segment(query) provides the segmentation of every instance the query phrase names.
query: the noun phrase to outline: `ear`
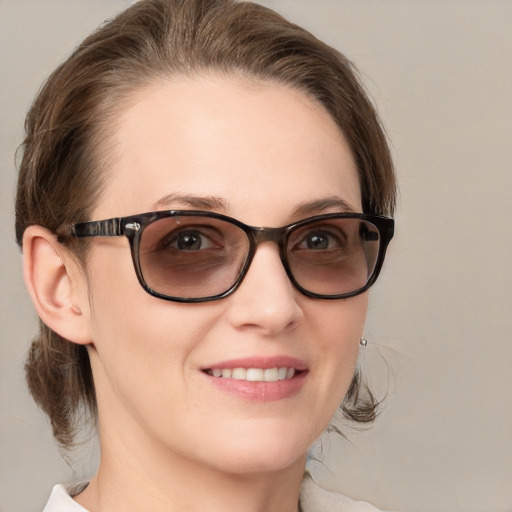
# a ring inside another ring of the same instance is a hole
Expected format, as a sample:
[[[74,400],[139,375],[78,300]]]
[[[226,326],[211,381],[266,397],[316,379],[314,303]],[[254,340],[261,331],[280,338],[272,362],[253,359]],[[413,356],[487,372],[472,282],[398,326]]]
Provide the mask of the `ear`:
[[[23,271],[25,283],[38,314],[42,321],[54,331],[67,340],[83,345],[92,343],[90,322],[91,312],[88,295],[86,278],[83,272],[67,248],[58,242],[56,236],[47,229],[33,224],[26,229],[23,238]]]

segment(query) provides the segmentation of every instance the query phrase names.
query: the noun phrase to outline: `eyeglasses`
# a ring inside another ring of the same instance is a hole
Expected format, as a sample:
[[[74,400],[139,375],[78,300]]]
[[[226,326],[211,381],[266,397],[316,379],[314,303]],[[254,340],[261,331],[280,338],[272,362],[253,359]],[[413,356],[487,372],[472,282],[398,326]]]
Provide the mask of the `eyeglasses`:
[[[77,237],[114,236],[126,236],[129,240],[135,272],[143,289],[151,295],[170,301],[195,303],[225,298],[237,289],[247,273],[259,243],[272,242],[278,244],[281,261],[289,278],[298,291],[309,297],[321,299],[343,299],[363,293],[375,282],[381,269],[386,249],[394,233],[394,219],[379,216],[357,213],[333,213],[314,216],[279,228],[252,227],[225,215],[205,211],[167,210],[111,219],[79,223],[71,226],[71,234]]]

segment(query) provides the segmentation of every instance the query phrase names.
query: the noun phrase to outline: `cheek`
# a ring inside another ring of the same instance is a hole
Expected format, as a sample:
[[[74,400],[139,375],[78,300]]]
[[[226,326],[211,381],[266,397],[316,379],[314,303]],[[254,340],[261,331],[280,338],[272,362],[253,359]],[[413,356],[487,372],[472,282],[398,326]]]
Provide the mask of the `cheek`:
[[[182,378],[189,364],[189,355],[207,334],[218,316],[215,307],[195,307],[161,300],[146,293],[138,283],[131,259],[126,263],[125,253],[114,249],[109,251],[98,249],[91,259],[91,269],[89,282],[92,311],[91,324],[93,336],[94,349],[91,354],[96,371],[95,378],[98,390],[116,394],[123,401],[146,403],[150,408],[152,398],[148,401],[147,397],[156,397]]]
[[[367,293],[346,300],[336,301],[319,301],[314,304],[315,309],[311,311],[310,315],[313,320],[313,328],[318,334],[318,342],[322,352],[330,354],[337,359],[343,359],[350,354],[358,354],[360,337],[363,335],[368,303]]]
[[[359,342],[363,333],[367,307],[367,294],[363,294],[344,301],[329,303],[318,303],[316,314],[315,330],[317,334],[315,341],[315,357],[323,400],[319,401],[323,409],[325,425],[329,421],[340,405],[345,396],[354,374],[360,347]]]

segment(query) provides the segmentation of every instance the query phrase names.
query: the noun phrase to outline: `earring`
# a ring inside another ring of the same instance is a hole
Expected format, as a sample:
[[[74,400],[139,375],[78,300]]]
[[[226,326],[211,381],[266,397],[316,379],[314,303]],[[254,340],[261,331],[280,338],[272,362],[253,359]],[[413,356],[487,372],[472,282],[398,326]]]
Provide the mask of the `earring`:
[[[360,346],[362,347],[366,347],[368,343],[368,341],[365,337],[361,337],[360,342]]]

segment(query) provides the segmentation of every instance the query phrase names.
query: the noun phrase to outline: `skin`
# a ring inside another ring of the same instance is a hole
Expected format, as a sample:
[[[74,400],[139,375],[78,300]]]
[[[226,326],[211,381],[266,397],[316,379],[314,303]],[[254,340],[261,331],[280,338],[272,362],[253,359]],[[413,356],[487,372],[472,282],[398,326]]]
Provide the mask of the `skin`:
[[[40,315],[55,330],[72,341],[88,345],[97,393],[102,456],[99,472],[76,500],[90,511],[132,510],[295,511],[307,450],[328,423],[344,397],[354,372],[367,306],[367,293],[344,301],[323,301],[302,296],[290,283],[279,258],[276,244],[262,243],[240,288],[226,299],[200,304],[181,304],[153,298],[137,282],[125,237],[91,239],[87,277],[44,229],[32,226],[26,232],[26,276]],[[284,86],[223,77],[165,81],[137,92],[130,106],[122,114],[113,137],[115,163],[110,180],[93,213],[92,220],[172,208],[205,209],[212,197],[218,199],[212,209],[256,226],[281,226],[311,215],[347,209],[362,211],[360,189],[354,160],[344,138],[327,112],[311,98]],[[278,400],[250,400],[217,388],[201,369],[222,361],[242,358],[288,356],[301,360],[309,370],[298,393]],[[303,203],[337,197],[346,204],[328,204],[297,212]],[[52,286],[44,271],[56,277]],[[53,306],[44,305],[52,297]]]

